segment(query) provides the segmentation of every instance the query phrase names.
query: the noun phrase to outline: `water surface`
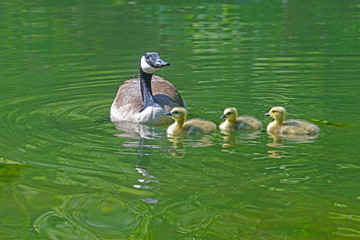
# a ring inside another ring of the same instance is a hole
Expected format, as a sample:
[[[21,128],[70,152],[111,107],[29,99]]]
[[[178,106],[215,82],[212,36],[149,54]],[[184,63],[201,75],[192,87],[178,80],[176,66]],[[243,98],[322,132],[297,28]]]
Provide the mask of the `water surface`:
[[[359,15],[360,5],[358,1],[232,1],[222,2],[214,1],[186,3],[179,1],[118,1],[29,2],[19,1],[2,2],[0,10],[0,41],[2,52],[0,59],[0,233],[3,239],[356,239],[360,237],[359,148],[359,96],[360,88]],[[271,121],[263,115],[273,106],[281,105],[287,108],[289,118],[312,119],[320,126],[320,135],[315,138],[282,138],[269,136],[264,129],[260,132],[223,134],[218,131],[212,135],[171,138],[166,137],[166,126],[152,127],[111,123],[109,110],[119,85],[137,73],[139,59],[145,51],[156,51],[173,65],[156,72],[175,84],[188,106],[190,118],[199,117],[219,123],[224,107],[235,106],[243,114],[256,116],[265,126]]]

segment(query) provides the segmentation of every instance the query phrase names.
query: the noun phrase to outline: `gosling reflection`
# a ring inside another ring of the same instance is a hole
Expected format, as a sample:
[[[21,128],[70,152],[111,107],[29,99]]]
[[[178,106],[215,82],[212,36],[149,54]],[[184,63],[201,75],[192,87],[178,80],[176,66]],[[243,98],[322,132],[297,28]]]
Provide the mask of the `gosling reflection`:
[[[192,148],[207,147],[216,145],[216,144],[213,140],[211,135],[187,135],[173,136],[169,135],[167,140],[173,144],[169,151],[172,156],[181,158],[185,156],[186,154],[186,148]]]
[[[169,142],[170,142],[173,144],[172,147],[170,147],[169,153],[174,157],[176,157],[181,158],[185,156],[185,146],[183,136],[177,136],[173,137],[168,137]]]
[[[268,156],[269,158],[273,158],[277,159],[278,158],[282,158],[284,155],[284,151],[276,150],[269,150],[268,153],[269,153]]]
[[[288,143],[294,143],[298,144],[307,143],[312,143],[319,136],[317,135],[313,136],[305,135],[291,135],[287,134],[283,135],[279,134],[271,134],[269,133],[268,137],[274,141],[265,144],[269,147],[274,148],[276,149],[270,150],[267,152],[269,153],[268,157],[273,158],[280,158],[284,156],[285,155],[285,151],[277,150],[283,148],[288,147]]]
[[[245,131],[227,130],[221,129],[220,131],[223,139],[222,148],[226,148],[238,145],[242,143],[249,144],[254,144],[258,143],[255,140],[260,138],[261,134],[261,130],[249,131]]]
[[[275,134],[268,134],[268,137],[274,140],[273,141],[272,143],[268,143],[267,146],[274,147],[284,147],[286,143],[290,142],[295,143],[311,143],[319,136],[317,135],[313,136],[303,135],[293,135],[285,134],[287,135]]]

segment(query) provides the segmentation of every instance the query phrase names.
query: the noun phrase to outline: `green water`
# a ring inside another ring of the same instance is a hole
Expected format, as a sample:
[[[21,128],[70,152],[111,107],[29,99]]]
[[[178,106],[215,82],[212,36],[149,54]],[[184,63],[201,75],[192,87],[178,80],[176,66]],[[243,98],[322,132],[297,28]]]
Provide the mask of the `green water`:
[[[360,146],[359,142],[360,110],[360,1],[292,1],[197,1],[89,1],[0,1],[0,80],[0,239],[318,239],[360,239]],[[281,105],[287,108],[289,118],[314,119],[321,129],[318,138],[271,138],[265,132],[222,135],[219,131],[212,135],[168,139],[165,133],[167,127],[126,126],[109,121],[109,110],[119,84],[137,73],[140,56],[146,51],[156,51],[172,66],[156,72],[175,84],[188,106],[190,118],[201,117],[219,123],[224,107],[235,106],[243,114],[255,115],[266,126],[271,120],[263,115],[273,106]]]

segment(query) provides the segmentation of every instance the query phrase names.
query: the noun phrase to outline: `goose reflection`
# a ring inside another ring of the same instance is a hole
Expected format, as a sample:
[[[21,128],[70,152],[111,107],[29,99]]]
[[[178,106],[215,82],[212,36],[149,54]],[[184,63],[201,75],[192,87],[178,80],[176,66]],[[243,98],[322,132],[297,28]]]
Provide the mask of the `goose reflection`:
[[[134,168],[141,176],[137,179],[137,183],[134,183],[133,186],[134,189],[151,189],[156,188],[157,184],[161,181],[153,174],[149,171],[152,166],[151,160],[152,152],[155,148],[160,148],[156,145],[152,145],[150,139],[140,138],[137,148],[136,154],[139,158],[135,161]],[[149,198],[150,197],[145,197],[141,200],[149,204],[154,204],[158,202],[158,201],[155,197]]]
[[[136,123],[132,122],[124,121],[120,121],[118,122],[114,122],[115,126],[117,130],[121,131],[121,133],[115,134],[115,136],[123,138],[133,138],[152,139],[158,138],[162,135],[157,131],[155,130],[159,128],[159,127]]]
[[[123,139],[124,141],[122,145],[123,147],[135,149],[130,154],[137,155],[137,159],[134,164],[134,168],[140,175],[136,183],[132,184],[134,189],[153,189],[160,181],[156,176],[149,171],[151,168],[152,162],[151,156],[153,156],[153,152],[165,147],[156,143],[152,140],[163,138],[165,134],[162,128],[158,126],[152,126],[136,123],[125,121],[121,121],[117,122],[114,122],[116,128],[120,132],[114,135]],[[155,198],[147,198],[149,197],[141,199],[145,202],[150,204],[154,204],[159,201]],[[119,151],[120,154],[129,154],[128,152]]]

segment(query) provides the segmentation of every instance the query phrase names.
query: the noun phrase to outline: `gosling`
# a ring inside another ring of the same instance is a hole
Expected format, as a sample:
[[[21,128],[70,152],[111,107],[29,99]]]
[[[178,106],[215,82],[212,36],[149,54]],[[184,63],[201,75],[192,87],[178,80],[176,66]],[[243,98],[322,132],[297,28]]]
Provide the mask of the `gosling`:
[[[262,129],[262,123],[257,119],[251,116],[242,116],[238,117],[238,113],[236,108],[232,107],[225,109],[223,115],[219,118],[222,119],[226,119],[226,121],[220,124],[219,127],[222,130],[233,130],[231,129],[240,130],[258,130]]]
[[[167,132],[170,135],[191,135],[200,133],[201,134],[207,134],[212,132],[216,130],[217,126],[213,122],[205,120],[199,119],[195,119],[187,120],[186,122],[187,113],[186,109],[182,107],[175,107],[170,112],[164,113],[167,115],[171,116],[175,121],[173,124],[168,127]]]
[[[314,124],[301,120],[296,120],[292,119],[287,121],[285,121],[285,114],[286,110],[284,107],[276,106],[278,107],[273,107],[269,112],[265,114],[265,116],[269,116],[275,120],[267,125],[267,132],[271,134],[284,134],[305,135],[315,135],[319,133],[319,127]]]

